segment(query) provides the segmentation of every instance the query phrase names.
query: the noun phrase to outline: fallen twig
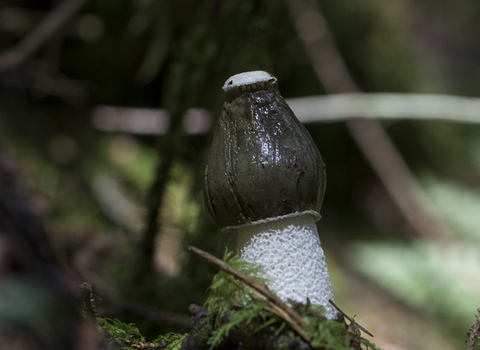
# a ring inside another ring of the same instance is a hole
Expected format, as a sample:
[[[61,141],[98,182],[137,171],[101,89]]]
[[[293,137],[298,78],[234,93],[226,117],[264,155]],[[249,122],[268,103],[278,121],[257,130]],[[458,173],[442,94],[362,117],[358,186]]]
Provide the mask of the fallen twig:
[[[139,342],[141,343],[131,345],[132,348],[137,349],[151,349],[160,348],[164,348],[169,344],[155,343],[145,343]]]

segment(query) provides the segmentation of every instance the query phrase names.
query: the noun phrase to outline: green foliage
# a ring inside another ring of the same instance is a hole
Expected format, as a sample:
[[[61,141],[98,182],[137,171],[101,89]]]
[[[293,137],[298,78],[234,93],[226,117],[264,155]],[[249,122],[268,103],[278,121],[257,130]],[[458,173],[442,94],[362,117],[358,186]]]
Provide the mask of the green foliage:
[[[296,307],[298,312],[304,316],[308,328],[307,333],[312,339],[311,347],[332,350],[348,350],[353,348],[353,344],[359,343],[364,345],[366,349],[374,350],[378,350],[374,344],[360,337],[360,331],[355,324],[349,324],[348,329],[344,323],[326,319],[322,316],[324,313],[324,307],[320,305],[314,305],[306,303],[308,304],[300,304]]]
[[[222,317],[230,310],[233,304],[241,305],[245,301],[254,298],[254,295],[250,291],[243,283],[224,271],[220,271],[214,278],[209,288],[209,295],[204,306],[213,314],[217,314]],[[266,280],[260,276],[261,267],[252,264],[240,259],[231,252],[226,250],[223,259],[227,263],[234,268],[255,279],[262,283],[266,283]]]
[[[159,337],[153,341],[153,343],[160,344],[169,344],[163,349],[167,350],[180,350],[183,341],[186,337],[189,334],[182,334],[171,332],[168,333]]]
[[[480,260],[478,254],[478,243],[471,241],[469,246],[443,245],[428,244],[419,241],[406,245],[398,242],[384,243],[358,243],[351,246],[349,256],[355,263],[356,269],[366,275],[374,281],[406,304],[431,315],[437,315],[434,322],[445,327],[445,331],[458,333],[469,327],[468,314],[478,306],[478,295],[471,292],[472,281],[477,281],[480,273]],[[456,324],[450,324],[454,319]]]
[[[307,318],[308,334],[313,338],[312,346],[316,348],[324,348],[334,350],[347,350],[350,348],[346,346],[346,341],[349,337],[348,331],[346,329],[344,324],[316,316],[308,316]]]
[[[120,344],[124,348],[129,348],[130,345],[140,342],[144,342],[145,338],[141,335],[138,328],[132,323],[127,324],[120,321],[116,319],[106,318],[97,318],[98,324],[103,332],[112,343]]]
[[[224,271],[220,271],[214,278],[209,289],[210,293],[204,305],[208,310],[207,326],[201,336],[213,348],[221,343],[228,335],[231,329],[237,326],[248,327],[253,319],[259,317],[265,321],[271,314],[263,309],[269,304],[255,296],[243,283]],[[255,265],[244,261],[235,256],[233,252],[228,252],[226,249],[223,260],[231,266],[260,281],[265,282],[259,274],[261,268]],[[232,306],[244,305],[244,307],[231,314]],[[229,322],[222,324],[222,320],[227,316],[229,317]]]
[[[316,348],[319,347],[334,350],[346,350],[350,349],[346,345],[346,339],[350,338],[346,327],[345,329],[345,324],[335,321],[327,319],[323,317],[325,310],[324,306],[307,303],[308,304],[298,304],[294,306],[297,312],[304,316],[307,327],[307,333],[312,339],[312,346]]]
[[[145,337],[141,335],[139,329],[132,323],[127,324],[122,322],[117,319],[105,318],[97,318],[98,324],[102,331],[107,337],[111,343],[118,344],[124,349],[131,349],[131,345],[136,343],[145,342]],[[153,341],[154,344],[161,344],[163,349],[168,350],[180,350],[181,345],[187,334],[182,334],[170,332],[160,336]]]
[[[207,322],[200,334],[201,341],[210,345],[210,349],[220,346],[224,340],[228,338],[230,332],[237,327],[247,334],[252,334],[274,324],[278,327],[275,336],[282,337],[282,341],[277,345],[279,349],[288,349],[291,341],[300,339],[299,335],[291,329],[283,319],[268,310],[269,303],[256,296],[241,282],[222,270],[214,278],[210,287],[210,292],[204,306],[208,309]],[[294,303],[294,309],[304,317],[307,327],[307,333],[312,339],[311,347],[332,350],[350,350],[349,343],[356,342],[362,344],[368,349],[377,349],[373,344],[361,338],[359,330],[355,327],[349,331],[344,323],[324,318],[325,308],[320,305]],[[223,260],[238,270],[264,283],[265,279],[260,278],[260,268],[233,256],[233,252],[226,251]]]
[[[269,303],[256,296],[241,282],[228,273],[221,271],[214,278],[210,287],[210,292],[205,304],[208,309],[208,314],[205,326],[200,329],[199,338],[201,343],[209,345],[211,350],[222,345],[233,329],[241,329],[244,334],[253,334],[274,324],[276,331],[272,336],[279,337],[278,349],[289,349],[292,341],[300,341],[300,336],[290,328],[284,320],[269,310]],[[353,348],[353,344],[362,344],[367,349],[377,350],[372,343],[360,337],[360,331],[353,324],[347,328],[344,323],[324,318],[324,307],[320,305],[294,303],[294,309],[304,317],[307,327],[307,334],[312,339],[311,346],[315,348],[334,350],[348,350]],[[146,341],[134,323],[126,324],[116,319],[104,318],[98,318],[98,323],[102,331],[112,343],[120,345],[124,349],[129,349],[131,345]],[[223,260],[236,269],[258,280],[262,283],[267,282],[260,275],[261,268],[257,266],[244,261],[235,256],[226,249]],[[168,350],[180,350],[182,343],[188,334],[169,333],[156,338],[153,342]],[[253,337],[250,341],[256,341]]]
[[[378,348],[373,343],[367,340],[362,338],[360,341],[361,341],[361,344],[365,345],[367,349],[372,350],[382,350]]]
[[[264,308],[269,304],[261,299],[256,298],[256,300],[249,303],[244,307],[235,312],[227,313],[228,322],[221,325],[213,331],[208,341],[211,346],[210,349],[212,349],[220,344],[229,334],[234,327],[241,327],[245,330],[247,329],[254,333],[267,326],[280,320],[280,319]],[[260,326],[253,323],[253,320],[260,320],[264,323]]]

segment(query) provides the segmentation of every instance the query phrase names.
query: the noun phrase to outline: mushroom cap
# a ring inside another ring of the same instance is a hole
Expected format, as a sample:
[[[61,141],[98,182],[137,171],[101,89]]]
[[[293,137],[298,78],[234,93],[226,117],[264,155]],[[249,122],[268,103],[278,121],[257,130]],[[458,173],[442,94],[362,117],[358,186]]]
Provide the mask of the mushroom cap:
[[[206,207],[222,231],[234,231],[239,227],[270,221],[307,212],[319,219],[319,213],[325,190],[326,182],[325,167],[319,151],[309,133],[296,117],[276,88],[276,78],[266,72],[257,71],[233,75],[226,83],[227,87],[223,111],[218,123],[212,143],[205,173],[204,196]]]
[[[256,71],[250,71],[242,73],[236,74],[227,79],[222,89],[225,91],[235,87],[251,85],[252,84],[266,82],[275,83],[277,80],[273,75],[265,71],[258,70]]]

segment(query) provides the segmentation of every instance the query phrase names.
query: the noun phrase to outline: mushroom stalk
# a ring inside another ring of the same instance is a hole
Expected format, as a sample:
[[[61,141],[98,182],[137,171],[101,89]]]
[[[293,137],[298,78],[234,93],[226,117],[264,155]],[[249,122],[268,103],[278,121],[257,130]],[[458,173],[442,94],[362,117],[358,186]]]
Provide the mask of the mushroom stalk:
[[[314,216],[307,213],[305,214],[247,226],[238,229],[238,245],[241,258],[248,262],[263,266],[263,277],[269,280],[268,285],[271,290],[275,291],[282,300],[293,300],[297,302],[306,303],[307,297],[312,304],[317,304],[325,307],[325,316],[331,319],[336,318],[336,312],[333,306],[327,300],[334,300],[330,279]]]

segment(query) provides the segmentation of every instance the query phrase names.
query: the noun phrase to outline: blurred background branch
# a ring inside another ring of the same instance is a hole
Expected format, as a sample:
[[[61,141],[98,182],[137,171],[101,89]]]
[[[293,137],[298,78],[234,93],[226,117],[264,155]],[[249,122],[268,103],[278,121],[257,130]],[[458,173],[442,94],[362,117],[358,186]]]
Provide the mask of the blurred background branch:
[[[467,350],[473,350],[475,346],[477,343],[480,347],[480,309],[479,309],[474,323],[470,330],[469,335],[469,339],[467,343]]]
[[[53,36],[90,0],[64,0],[53,10],[27,35],[15,46],[3,52],[0,52],[0,72],[15,68],[22,63],[33,54],[46,42]]]
[[[324,122],[336,122],[354,118],[394,119],[403,120],[441,120],[462,123],[470,123],[475,124],[480,123],[480,99],[476,98],[447,95],[394,93],[343,93],[330,95],[302,97],[288,99],[289,105],[303,123]]]
[[[440,120],[461,123],[480,124],[480,98],[427,94],[381,93],[343,93],[339,94],[300,97],[287,99],[287,102],[302,123],[327,123],[344,121],[349,119],[364,118],[402,120]],[[169,114],[166,109],[157,109],[105,106],[98,106],[92,112],[92,123],[98,130],[106,132],[121,132],[142,135],[165,135],[170,127]],[[190,135],[207,133],[211,126],[212,115],[207,110],[199,108],[191,108],[182,117],[183,131]]]
[[[452,237],[452,233],[442,219],[427,209],[427,199],[418,183],[392,141],[377,120],[362,118],[346,120],[346,125],[352,136],[379,177],[386,189],[407,219],[415,229],[420,237],[427,239],[444,239]],[[361,90],[351,76],[343,58],[335,46],[330,30],[318,4],[304,0],[287,0],[299,36],[308,54],[319,80],[329,94],[358,92]]]

